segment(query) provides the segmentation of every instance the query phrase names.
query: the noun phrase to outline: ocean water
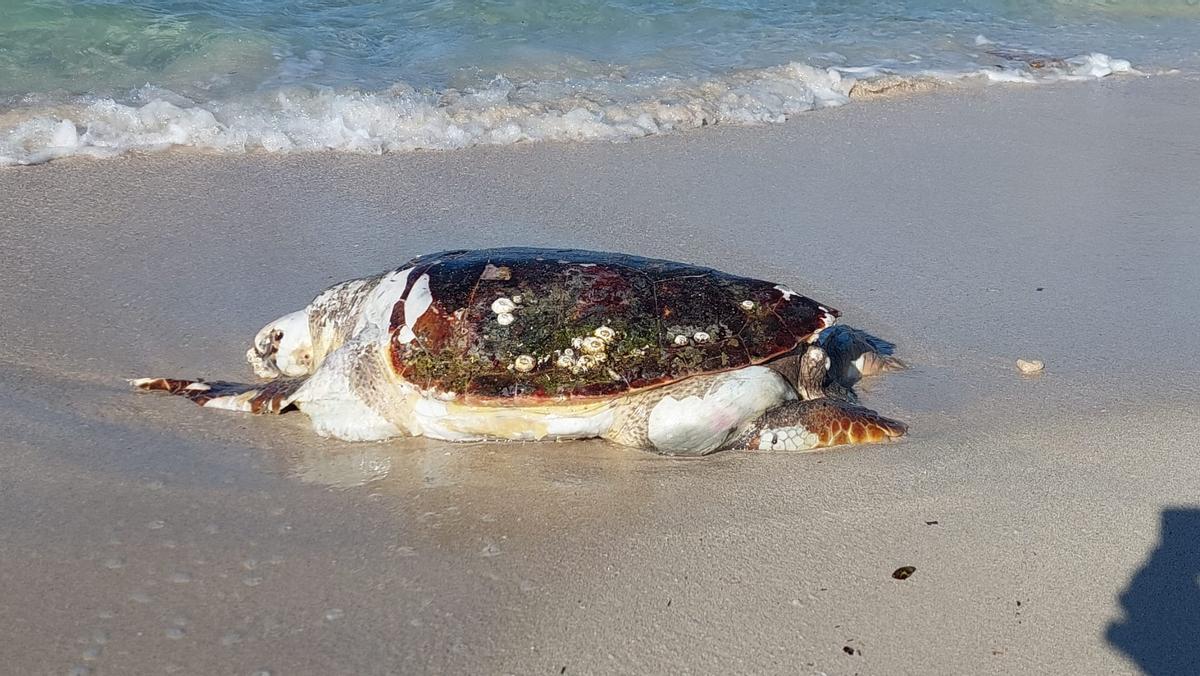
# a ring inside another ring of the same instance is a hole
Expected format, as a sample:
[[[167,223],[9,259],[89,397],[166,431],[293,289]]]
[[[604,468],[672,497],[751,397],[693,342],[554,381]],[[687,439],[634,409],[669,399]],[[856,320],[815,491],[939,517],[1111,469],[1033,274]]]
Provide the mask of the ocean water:
[[[29,164],[70,155],[111,156],[134,150],[196,148],[222,152],[333,150],[371,153],[543,140],[621,140],[714,124],[776,122],[890,87],[930,83],[1034,83],[1173,71],[1200,72],[1200,0],[896,0],[408,0],[389,3],[339,0],[0,0],[0,165]]]

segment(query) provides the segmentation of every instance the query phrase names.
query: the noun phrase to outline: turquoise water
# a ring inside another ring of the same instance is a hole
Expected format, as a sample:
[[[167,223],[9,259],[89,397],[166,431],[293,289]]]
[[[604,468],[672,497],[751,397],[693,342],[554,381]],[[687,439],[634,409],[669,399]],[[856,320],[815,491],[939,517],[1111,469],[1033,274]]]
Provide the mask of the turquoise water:
[[[184,145],[223,150],[344,149],[370,152],[563,138],[627,138],[716,122],[773,122],[810,108],[843,103],[854,79],[931,77],[1033,80],[1107,75],[1113,65],[1057,61],[1098,52],[1129,61],[1138,71],[1200,70],[1200,0],[1039,2],[1015,0],[913,1],[908,2],[736,0],[431,0],[388,3],[322,0],[0,0],[0,163],[37,161],[76,150],[94,155]]]

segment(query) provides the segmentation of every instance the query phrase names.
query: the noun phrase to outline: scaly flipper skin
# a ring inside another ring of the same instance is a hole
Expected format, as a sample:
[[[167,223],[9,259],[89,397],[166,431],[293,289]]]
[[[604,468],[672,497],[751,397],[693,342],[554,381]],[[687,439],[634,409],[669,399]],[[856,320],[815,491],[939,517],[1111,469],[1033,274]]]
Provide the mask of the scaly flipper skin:
[[[883,442],[903,436],[907,429],[903,423],[883,417],[873,411],[848,402],[827,398],[788,402],[765,413],[756,420],[732,442],[723,448],[733,450],[780,451],[807,451],[840,445]]]
[[[130,384],[139,389],[150,391],[162,391],[187,398],[202,406],[260,414],[280,413],[290,405],[290,398],[306,380],[305,378],[280,378],[258,385],[252,385],[220,381],[208,382],[193,380],[158,378],[131,379]]]

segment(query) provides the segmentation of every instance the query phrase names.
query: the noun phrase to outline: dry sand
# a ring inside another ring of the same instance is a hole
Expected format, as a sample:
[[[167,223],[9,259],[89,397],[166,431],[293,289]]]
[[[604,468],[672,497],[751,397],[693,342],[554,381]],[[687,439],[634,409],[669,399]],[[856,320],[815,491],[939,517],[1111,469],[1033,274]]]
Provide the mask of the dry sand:
[[[1200,82],[1166,77],[1041,88],[945,92],[818,112],[778,127],[717,129],[620,145],[545,145],[375,157],[332,155],[221,157],[174,155],[60,163],[0,172],[0,327],[0,672],[101,674],[686,673],[928,674],[1185,672],[1198,653],[1200,542],[1197,355],[1200,351]],[[676,258],[781,281],[843,310],[846,321],[897,341],[913,370],[868,384],[865,402],[912,425],[903,443],[808,455],[723,454],[696,462],[667,459],[599,443],[457,445],[420,440],[359,445],[317,439],[300,414],[258,419],[202,410],[178,399],[128,392],[121,378],[140,374],[246,378],[242,352],[261,324],[302,305],[328,283],[381,270],[433,249],[515,244],[589,247]],[[1017,357],[1044,359],[1047,371],[1033,378],[1016,372]],[[909,580],[891,578],[902,565],[916,566]]]

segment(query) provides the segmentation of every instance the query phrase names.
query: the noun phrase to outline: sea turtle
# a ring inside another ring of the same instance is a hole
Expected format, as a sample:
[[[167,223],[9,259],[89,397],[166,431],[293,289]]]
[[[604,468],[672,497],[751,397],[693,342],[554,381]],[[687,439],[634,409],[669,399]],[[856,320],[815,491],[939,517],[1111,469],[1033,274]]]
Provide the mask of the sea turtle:
[[[271,322],[257,334],[246,357],[264,383],[252,385],[157,378],[130,381],[138,388],[180,394],[204,406],[257,413],[279,413],[294,407],[308,414],[318,434],[349,440],[379,440],[406,434],[455,441],[602,438],[667,454],[699,455],[722,449],[804,450],[849,443],[883,441],[903,435],[906,427],[858,405],[851,386],[861,376],[899,367],[890,343],[835,324],[838,311],[796,293],[785,286],[686,264],[621,254],[557,249],[505,248],[445,252],[419,257],[390,272],[333,285],[305,308]]]

